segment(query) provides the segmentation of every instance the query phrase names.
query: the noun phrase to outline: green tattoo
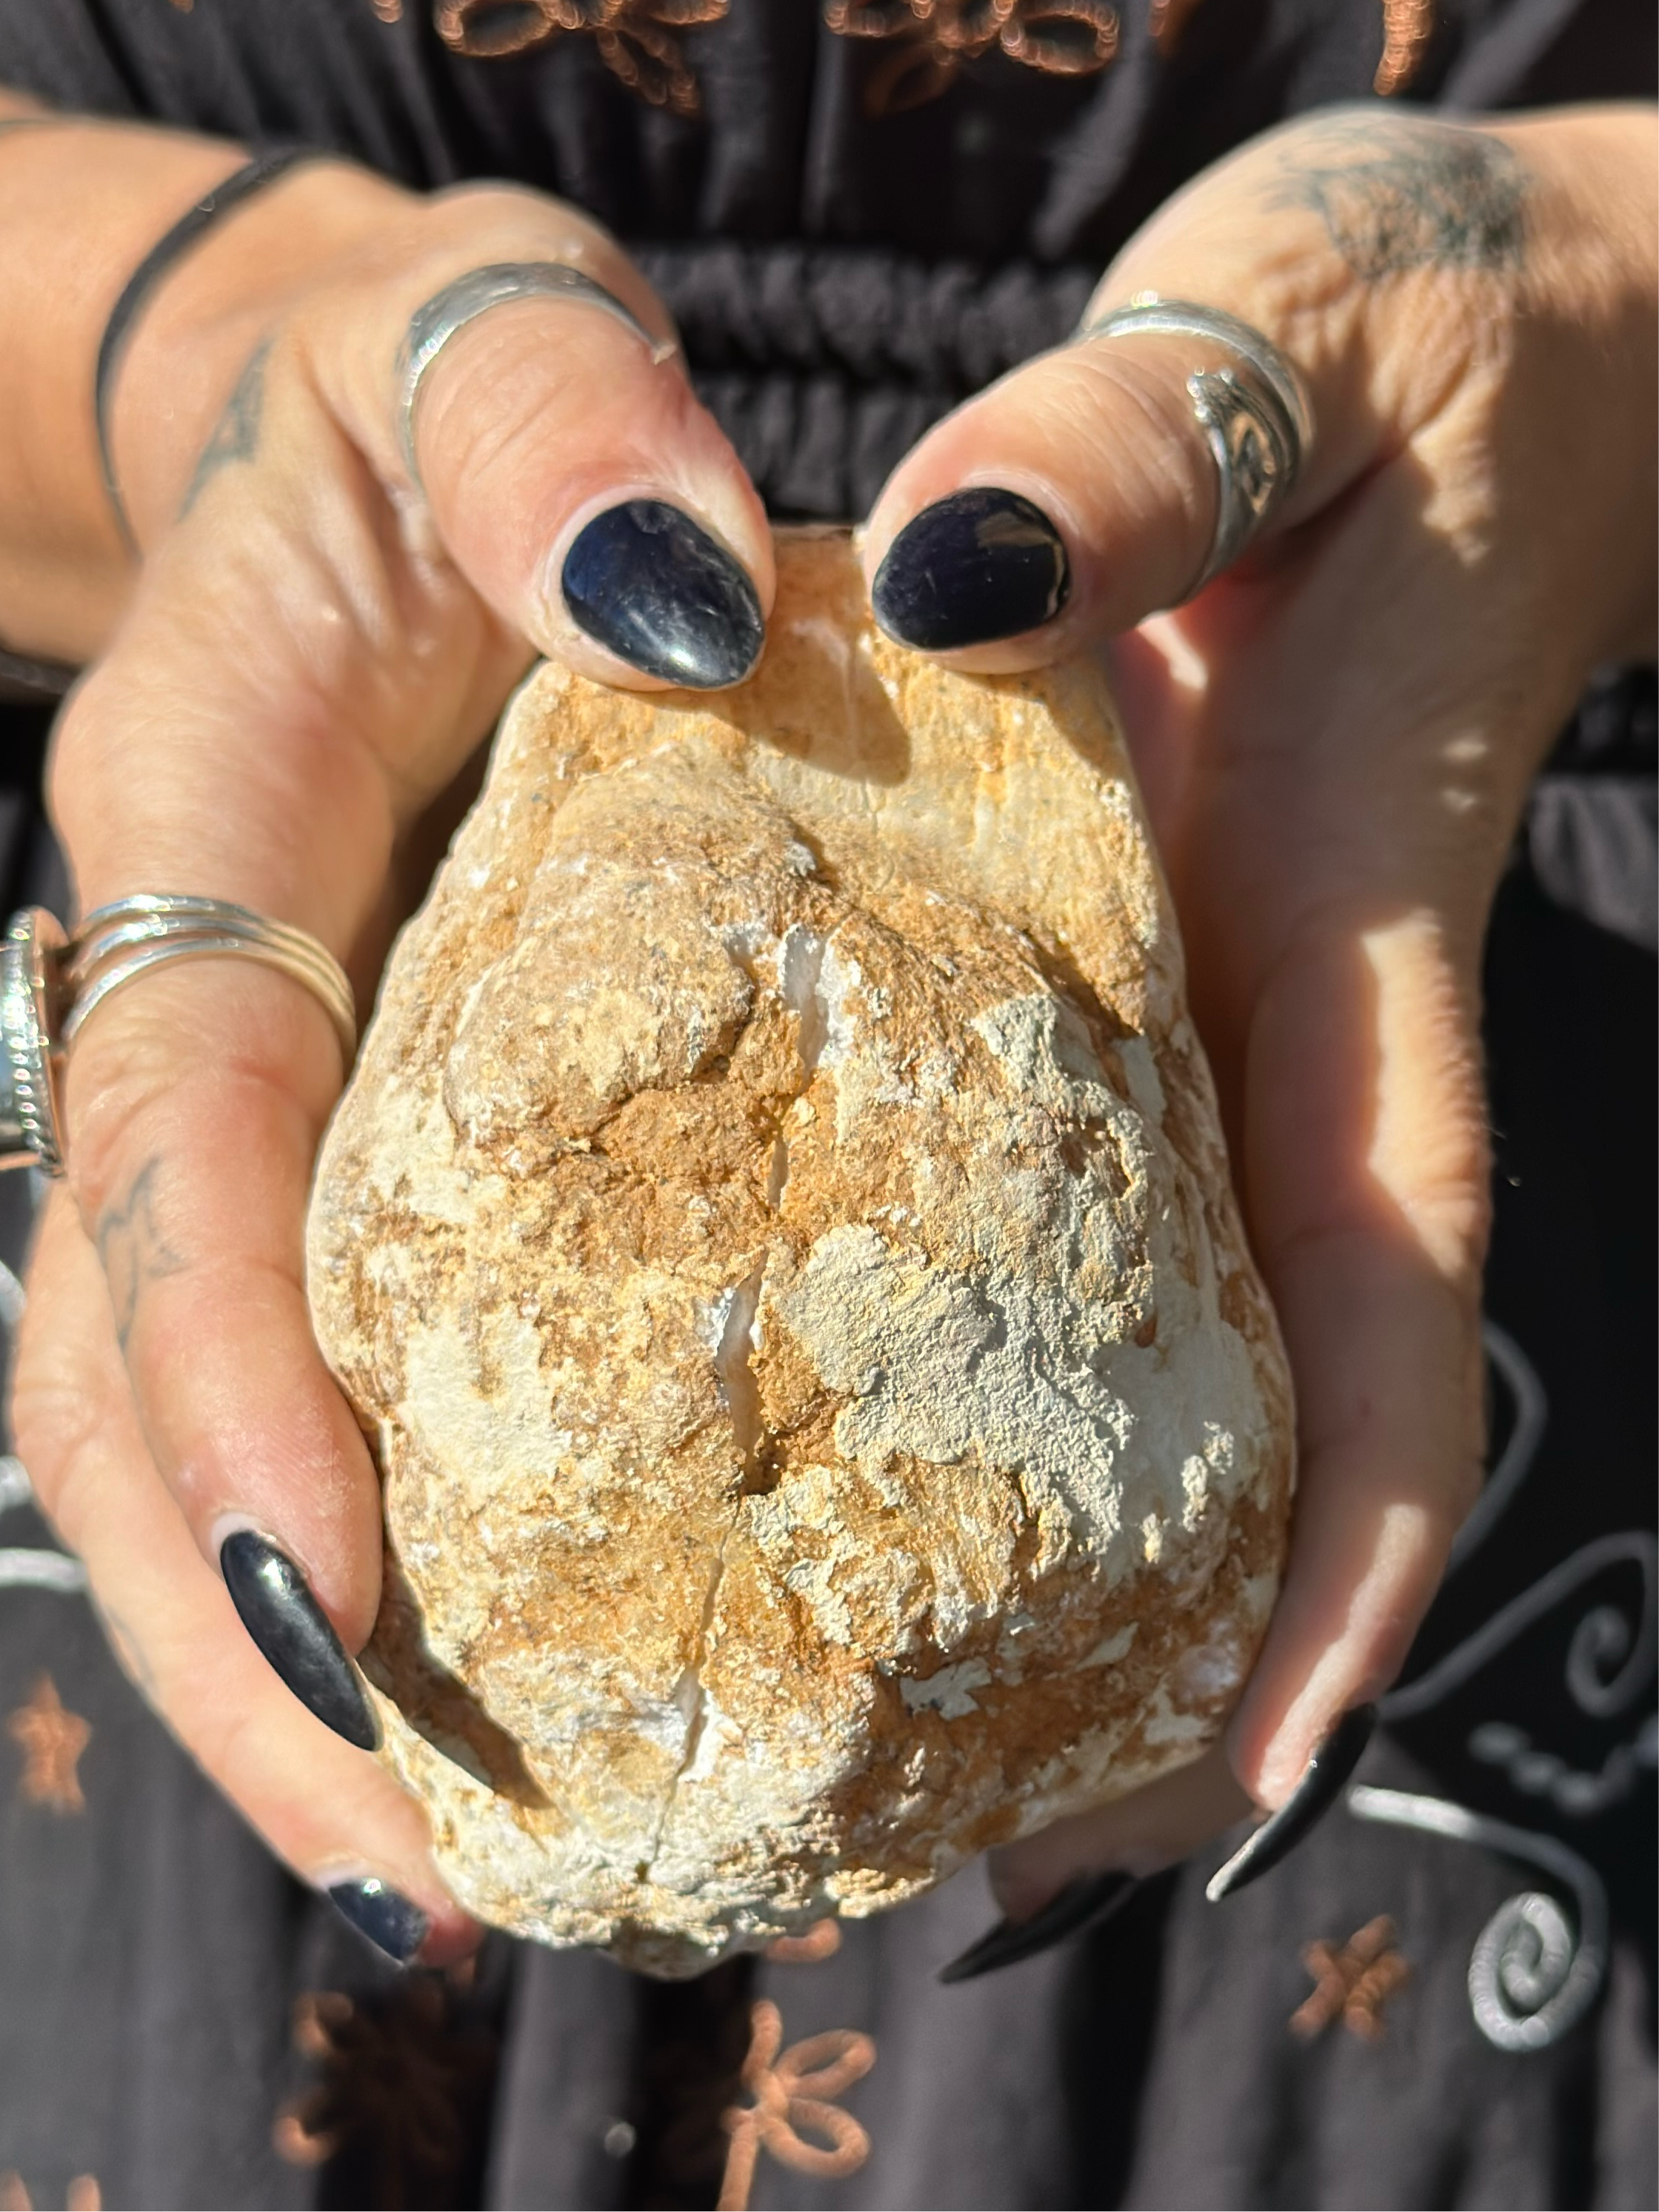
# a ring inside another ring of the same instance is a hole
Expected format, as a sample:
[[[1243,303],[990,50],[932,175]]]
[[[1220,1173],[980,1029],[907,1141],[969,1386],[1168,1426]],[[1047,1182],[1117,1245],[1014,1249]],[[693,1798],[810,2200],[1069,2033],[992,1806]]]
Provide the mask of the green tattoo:
[[[208,483],[226,466],[252,459],[258,452],[263,406],[264,370],[270,343],[268,339],[256,350],[240,376],[214,430],[200,454],[180,508],[181,517],[190,512]]]
[[[149,1282],[180,1272],[186,1264],[157,1227],[154,1215],[153,1188],[160,1156],[153,1157],[136,1176],[123,1201],[106,1209],[96,1227],[95,1247],[105,1273],[120,1347],[125,1352],[142,1295]]]
[[[1270,204],[1311,209],[1322,217],[1331,240],[1355,274],[1368,282],[1422,268],[1498,271],[1517,269],[1524,253],[1526,173],[1518,156],[1498,138],[1453,125],[1393,118],[1351,120],[1355,150],[1345,158],[1318,158],[1343,125],[1314,145],[1286,153],[1282,179]]]

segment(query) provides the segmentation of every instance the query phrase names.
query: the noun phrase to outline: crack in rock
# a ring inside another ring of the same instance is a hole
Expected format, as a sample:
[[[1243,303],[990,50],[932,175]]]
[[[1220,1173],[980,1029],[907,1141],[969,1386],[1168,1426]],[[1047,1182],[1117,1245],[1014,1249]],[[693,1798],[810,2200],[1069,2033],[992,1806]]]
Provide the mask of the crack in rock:
[[[696,1765],[708,1723],[708,1698],[702,1679],[713,1638],[718,1597],[730,1544],[741,1514],[743,1498],[772,1489],[771,1439],[761,1416],[759,1389],[753,1373],[757,1316],[769,1255],[766,1253],[716,1304],[710,1316],[714,1334],[713,1358],[720,1395],[743,1466],[742,1485],[711,1573],[696,1639],[696,1655],[678,1680],[669,1698],[687,1723],[684,1750],[669,1787],[652,1843],[645,1879],[657,1863],[684,1780]],[[783,934],[776,956],[777,987],[782,1003],[797,1016],[800,1076],[791,1104],[810,1088],[830,1036],[830,1014],[820,982],[828,937],[796,923]],[[775,1140],[767,1182],[768,1202],[776,1212],[788,1182],[789,1146],[781,1131]],[[726,933],[726,949],[753,978],[756,945],[743,930]]]

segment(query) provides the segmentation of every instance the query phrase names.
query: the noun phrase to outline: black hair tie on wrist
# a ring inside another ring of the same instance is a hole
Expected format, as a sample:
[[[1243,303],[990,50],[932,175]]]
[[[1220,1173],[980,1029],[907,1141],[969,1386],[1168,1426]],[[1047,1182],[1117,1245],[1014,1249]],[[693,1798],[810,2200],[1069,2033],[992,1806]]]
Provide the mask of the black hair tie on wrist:
[[[258,153],[215,186],[172,226],[137,266],[119,295],[106,325],[99,348],[94,374],[94,413],[103,483],[121,536],[129,551],[140,551],[114,473],[108,416],[114,383],[135,318],[160,276],[211,226],[254,193],[277,179],[298,163],[318,157],[314,149],[295,147]]]

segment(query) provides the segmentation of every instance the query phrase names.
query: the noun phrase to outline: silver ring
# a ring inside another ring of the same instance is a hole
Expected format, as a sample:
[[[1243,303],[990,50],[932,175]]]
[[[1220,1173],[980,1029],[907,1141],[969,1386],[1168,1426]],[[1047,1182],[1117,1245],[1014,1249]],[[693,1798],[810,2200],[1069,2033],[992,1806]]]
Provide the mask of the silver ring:
[[[58,1099],[64,1058],[90,1014],[118,989],[170,961],[224,956],[251,957],[290,975],[317,996],[334,1022],[348,1066],[355,1050],[357,1030],[352,987],[337,962],[315,938],[229,902],[185,895],[137,894],[96,910],[68,938],[54,918],[42,908],[24,909],[12,917],[0,953],[0,1167],[37,1164],[53,1175],[63,1174],[65,1157]]]
[[[58,1073],[51,1045],[57,1030],[61,993],[58,977],[58,958],[64,942],[64,930],[46,910],[34,908],[13,915],[0,953],[0,1166],[39,1164],[55,1176],[64,1172],[57,1091]]]
[[[1176,335],[1204,339],[1233,355],[1237,364],[1196,370],[1188,375],[1186,387],[1217,465],[1218,493],[1217,522],[1210,552],[1185,598],[1190,598],[1235,561],[1291,491],[1313,436],[1313,412],[1306,385],[1293,363],[1260,331],[1231,313],[1144,292],[1078,332],[1079,340],[1141,335]]]
[[[447,343],[464,327],[495,307],[525,298],[553,298],[597,308],[616,318],[646,343],[654,364],[671,359],[678,349],[678,339],[658,341],[622,301],[592,277],[572,265],[554,262],[490,264],[463,273],[424,302],[412,317],[398,356],[399,400],[398,422],[402,458],[412,483],[420,484],[415,444],[416,410],[423,379]]]

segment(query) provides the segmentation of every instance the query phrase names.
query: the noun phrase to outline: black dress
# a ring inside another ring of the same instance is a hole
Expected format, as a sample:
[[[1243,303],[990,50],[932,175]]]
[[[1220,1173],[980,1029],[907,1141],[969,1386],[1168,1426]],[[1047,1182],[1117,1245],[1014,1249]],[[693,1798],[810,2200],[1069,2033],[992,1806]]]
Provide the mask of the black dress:
[[[1654,2203],[1654,677],[1626,670],[1597,684],[1535,787],[1492,922],[1486,979],[1497,1218],[1486,1295],[1493,1445],[1486,1497],[1347,1798],[1281,1869],[1219,1910],[1201,1896],[1221,1847],[1153,1883],[1095,1936],[983,1981],[946,1989],[933,1976],[994,1917],[976,1868],[915,1906],[845,1928],[838,1951],[812,1962],[738,1961],[690,1985],[649,1985],[595,1958],[490,1939],[470,1976],[397,1975],[283,1873],[179,1752],[115,1669],[69,1561],[0,1465],[0,2204],[672,2206],[714,2203],[756,2000],[773,2000],[798,2063],[830,2069],[842,2149],[811,2166],[785,2130],[759,2155],[750,2202],[782,2206],[1647,2206]],[[1468,109],[1654,92],[1655,21],[1624,0],[1127,0],[1054,16],[1031,0],[1026,60],[877,33],[916,19],[875,0],[732,0],[723,19],[678,28],[692,0],[593,1],[502,0],[39,0],[0,11],[0,79],[69,106],[338,149],[416,185],[506,174],[568,195],[619,230],[677,313],[698,382],[778,515],[856,516],[919,431],[972,389],[1066,333],[1109,252],[1186,176],[1260,129],[1312,105],[1372,94]],[[9,905],[63,891],[33,793],[46,709],[19,705],[0,720],[0,885]],[[1341,1947],[1387,1916],[1381,2039],[1328,2021]],[[90,1728],[71,1784],[47,1789],[27,1747],[53,1700]],[[33,1178],[0,1179],[0,1251],[17,1264]],[[1540,1018],[1573,1008],[1570,1058]]]

